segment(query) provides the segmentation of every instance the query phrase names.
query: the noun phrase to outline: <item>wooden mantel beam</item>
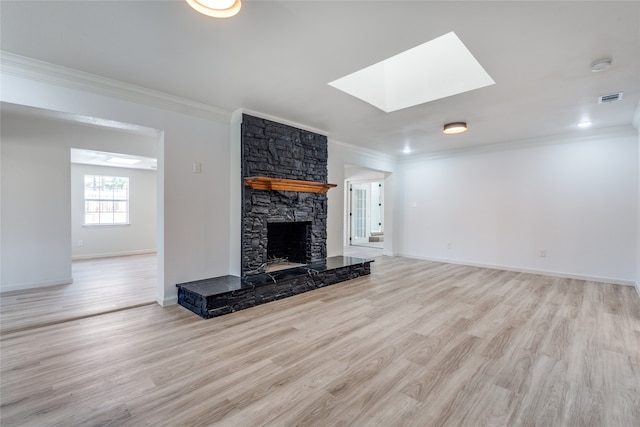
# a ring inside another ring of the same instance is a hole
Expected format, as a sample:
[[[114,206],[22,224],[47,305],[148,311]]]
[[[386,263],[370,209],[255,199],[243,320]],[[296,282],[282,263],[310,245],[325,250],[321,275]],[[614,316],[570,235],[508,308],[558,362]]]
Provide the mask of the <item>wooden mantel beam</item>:
[[[329,189],[337,186],[337,184],[331,184],[319,182],[308,181],[288,179],[274,178],[260,176],[256,177],[245,177],[245,186],[247,186],[257,190],[274,190],[300,192],[307,192],[325,194]]]

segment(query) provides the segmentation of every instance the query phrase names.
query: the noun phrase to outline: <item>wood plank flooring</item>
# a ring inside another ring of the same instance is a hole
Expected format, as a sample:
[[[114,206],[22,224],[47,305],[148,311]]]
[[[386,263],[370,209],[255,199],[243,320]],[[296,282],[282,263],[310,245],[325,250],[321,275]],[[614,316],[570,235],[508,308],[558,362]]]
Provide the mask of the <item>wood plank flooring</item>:
[[[378,243],[378,246],[358,246],[354,245],[344,246],[343,251],[344,256],[358,257],[362,258],[373,259],[383,256],[383,248]]]
[[[130,256],[80,260],[72,262],[72,275],[75,281],[71,284],[9,292],[0,294],[0,333],[4,334],[8,332],[61,322],[135,306],[155,303],[157,264],[155,253]]]
[[[378,426],[593,426],[631,427],[640,425],[640,296],[630,287],[398,258],[380,257],[372,266],[372,275],[206,321],[180,306],[163,307],[152,305],[3,335],[1,339],[0,424],[6,426]]]

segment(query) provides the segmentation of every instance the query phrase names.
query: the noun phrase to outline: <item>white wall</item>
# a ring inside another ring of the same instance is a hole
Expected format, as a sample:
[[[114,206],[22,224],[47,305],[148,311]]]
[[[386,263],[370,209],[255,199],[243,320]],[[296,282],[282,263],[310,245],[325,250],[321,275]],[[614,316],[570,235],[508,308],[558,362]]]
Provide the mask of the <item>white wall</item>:
[[[627,128],[604,135],[591,134],[572,142],[547,139],[545,144],[494,152],[461,155],[438,159],[403,163],[399,187],[403,194],[399,199],[401,216],[395,220],[400,234],[400,252],[406,256],[569,276],[599,279],[616,283],[632,283],[635,278],[638,189],[638,144],[633,132]],[[544,248],[547,257],[538,256]]]
[[[146,170],[130,168],[110,167],[80,164],[71,164],[71,228],[72,258],[77,259],[129,255],[156,252],[157,213],[157,178],[155,170]],[[125,177],[129,178],[129,224],[123,225],[95,226],[84,226],[84,175],[96,175]]]
[[[158,286],[156,298],[161,305],[171,304],[177,301],[176,283],[228,274],[229,263],[229,125],[204,118],[177,112],[172,103],[172,110],[160,108],[164,100],[148,97],[156,100],[147,104],[116,98],[80,88],[69,80],[62,85],[43,76],[33,79],[26,74],[2,73],[1,101],[9,103],[138,125],[159,130],[158,147],[158,226]],[[47,239],[51,249],[58,248],[70,258],[70,229],[66,228]],[[6,217],[5,207],[8,203],[4,200],[6,185],[5,168],[10,162],[3,150],[2,159],[2,211],[2,229],[9,228],[16,218]],[[6,244],[4,233],[1,242],[2,252],[3,282],[12,247]],[[202,173],[192,173],[194,160],[202,164]],[[129,97],[128,86],[118,92],[125,98],[141,98],[137,95]],[[70,213],[68,208],[60,217],[69,217]],[[63,178],[69,180],[68,167]],[[70,207],[70,199],[63,202]]]
[[[347,190],[345,186],[345,166],[348,166],[347,170],[353,170],[353,167],[385,172],[387,177],[384,181],[384,214],[385,224],[384,255],[392,255],[394,251],[394,233],[393,228],[388,226],[394,222],[395,185],[394,180],[397,167],[395,158],[368,150],[363,149],[334,140],[329,139],[328,162],[328,182],[338,186],[329,190],[328,195],[327,254],[331,256],[342,255],[344,245],[344,216],[346,199],[345,194]]]
[[[638,201],[636,214],[637,218],[637,227],[636,231],[637,239],[636,262],[636,288],[640,296],[640,167],[639,165],[638,176]],[[638,163],[640,166],[640,127],[636,129],[638,132]],[[640,112],[640,103],[637,111]]]
[[[242,136],[241,131],[243,110],[238,110],[233,112],[230,125],[230,136],[229,159],[230,168],[229,193],[229,273],[230,275],[241,276],[241,241],[242,233],[241,228],[242,218],[242,189],[244,185],[244,181],[242,176],[241,159],[241,154]]]
[[[1,245],[0,290],[7,291],[44,286],[71,283],[70,204],[69,184],[70,180],[69,153],[61,150],[54,144],[48,144],[40,138],[35,138],[31,135],[11,135],[9,123],[3,119],[0,149],[2,153],[1,176],[2,222],[0,226]],[[61,190],[65,186],[67,191]]]

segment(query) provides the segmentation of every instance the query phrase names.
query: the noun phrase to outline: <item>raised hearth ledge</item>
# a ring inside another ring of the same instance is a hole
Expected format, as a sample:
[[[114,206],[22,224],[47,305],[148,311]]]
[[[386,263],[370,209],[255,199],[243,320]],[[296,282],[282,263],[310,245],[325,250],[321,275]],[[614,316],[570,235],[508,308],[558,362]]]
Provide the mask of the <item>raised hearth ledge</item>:
[[[370,274],[370,264],[375,260],[341,256],[337,256],[312,262],[302,267],[297,267],[272,273],[266,273],[248,276],[242,278],[230,275],[178,284],[178,304],[206,319],[234,312],[323,287],[343,282]]]
[[[247,186],[257,190],[274,190],[300,192],[307,192],[325,194],[329,189],[337,186],[337,184],[331,184],[319,182],[287,179],[258,176],[259,177],[245,177],[245,186]]]

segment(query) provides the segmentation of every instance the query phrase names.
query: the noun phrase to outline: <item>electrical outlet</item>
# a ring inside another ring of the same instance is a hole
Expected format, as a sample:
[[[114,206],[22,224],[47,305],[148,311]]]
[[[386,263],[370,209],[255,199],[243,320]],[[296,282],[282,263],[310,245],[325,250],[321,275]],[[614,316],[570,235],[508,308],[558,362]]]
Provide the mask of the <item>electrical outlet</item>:
[[[83,245],[83,240],[78,240],[77,242],[77,246],[82,247]]]
[[[547,253],[546,249],[540,249],[539,253],[539,257],[546,257],[546,251]]]
[[[447,246],[449,248],[447,249],[452,249],[452,243],[449,242]]]

